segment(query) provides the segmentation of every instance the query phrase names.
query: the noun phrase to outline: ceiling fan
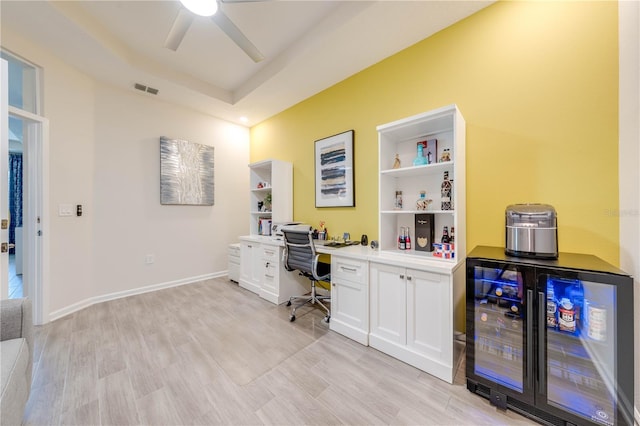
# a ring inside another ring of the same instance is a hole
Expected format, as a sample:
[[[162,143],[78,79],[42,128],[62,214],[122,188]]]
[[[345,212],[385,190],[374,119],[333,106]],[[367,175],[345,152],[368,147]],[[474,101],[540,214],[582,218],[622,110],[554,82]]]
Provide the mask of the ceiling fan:
[[[231,40],[237,45],[256,63],[263,60],[264,56],[257,48],[230,19],[222,10],[219,6],[218,1],[225,2],[225,0],[179,0],[185,8],[181,8],[170,30],[165,42],[165,47],[176,51],[190,27],[196,15],[210,17]],[[226,2],[246,2],[261,1],[263,0],[226,0]]]

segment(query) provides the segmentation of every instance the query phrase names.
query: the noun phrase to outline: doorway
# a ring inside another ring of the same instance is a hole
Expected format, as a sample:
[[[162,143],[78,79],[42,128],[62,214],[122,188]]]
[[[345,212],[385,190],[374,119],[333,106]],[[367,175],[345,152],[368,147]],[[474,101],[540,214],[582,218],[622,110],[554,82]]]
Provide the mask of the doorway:
[[[33,300],[34,324],[42,324],[48,321],[48,294],[46,278],[48,251],[48,236],[44,230],[49,220],[43,211],[48,202],[48,192],[44,180],[48,172],[48,120],[40,115],[40,68],[2,50],[1,55],[7,64],[3,69],[3,87],[8,96],[3,99],[2,115],[3,131],[2,156],[1,195],[2,218],[8,220],[3,220],[2,243],[6,242],[6,254],[3,246],[2,261],[2,298],[29,297]]]

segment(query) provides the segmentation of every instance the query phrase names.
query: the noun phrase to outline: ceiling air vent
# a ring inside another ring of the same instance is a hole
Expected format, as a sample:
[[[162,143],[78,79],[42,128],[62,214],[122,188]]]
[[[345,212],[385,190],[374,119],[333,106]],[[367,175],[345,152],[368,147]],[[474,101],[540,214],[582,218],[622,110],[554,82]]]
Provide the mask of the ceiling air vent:
[[[157,95],[159,91],[158,89],[146,86],[142,84],[136,83],[134,85],[135,90],[136,89],[145,92],[155,95]]]

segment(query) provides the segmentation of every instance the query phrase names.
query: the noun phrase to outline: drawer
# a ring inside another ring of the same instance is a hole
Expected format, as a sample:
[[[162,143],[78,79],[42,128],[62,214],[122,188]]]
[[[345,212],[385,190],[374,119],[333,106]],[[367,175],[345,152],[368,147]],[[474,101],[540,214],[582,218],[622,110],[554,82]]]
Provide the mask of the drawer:
[[[332,266],[331,273],[332,279],[336,278],[348,280],[357,283],[366,283],[367,279],[367,268],[368,270],[367,262],[349,258],[343,258],[338,256],[332,255]]]
[[[240,245],[239,243],[229,244],[227,251],[229,256],[231,257],[235,257],[239,258],[240,256]]]
[[[262,248],[262,259],[273,262],[277,263],[279,260],[279,247],[275,246],[264,245]]]

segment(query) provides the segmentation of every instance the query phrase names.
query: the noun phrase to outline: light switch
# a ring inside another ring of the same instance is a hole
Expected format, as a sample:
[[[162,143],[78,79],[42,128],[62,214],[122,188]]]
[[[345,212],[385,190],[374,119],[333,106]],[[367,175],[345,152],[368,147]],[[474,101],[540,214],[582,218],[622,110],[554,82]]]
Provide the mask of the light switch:
[[[60,204],[59,207],[59,216],[73,216],[74,212],[74,206],[70,204]]]

